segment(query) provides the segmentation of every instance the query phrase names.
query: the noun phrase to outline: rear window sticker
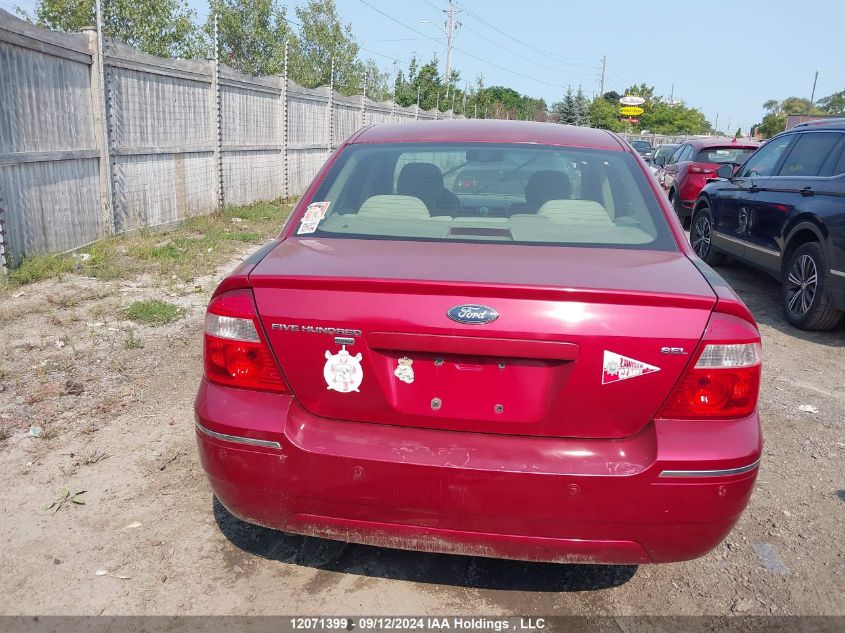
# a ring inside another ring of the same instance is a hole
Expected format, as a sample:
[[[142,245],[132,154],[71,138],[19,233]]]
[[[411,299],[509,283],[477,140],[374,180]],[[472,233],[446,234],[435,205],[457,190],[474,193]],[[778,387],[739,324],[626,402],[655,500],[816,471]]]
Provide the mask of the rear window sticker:
[[[660,371],[660,368],[607,350],[605,350],[603,360],[602,384],[608,384],[625,380],[653,373]]]
[[[413,360],[407,357],[398,358],[398,365],[393,374],[401,381],[407,384],[412,384],[414,381],[414,371],[412,367]]]
[[[334,354],[327,350],[325,354],[326,360],[323,371],[328,390],[333,390],[341,393],[358,392],[363,379],[363,370],[361,366],[362,354],[358,353],[353,357],[343,345],[341,350]]]
[[[330,204],[329,200],[324,202],[312,202],[307,208],[301,219],[300,225],[296,234],[309,234],[315,232],[320,221],[324,218]]]

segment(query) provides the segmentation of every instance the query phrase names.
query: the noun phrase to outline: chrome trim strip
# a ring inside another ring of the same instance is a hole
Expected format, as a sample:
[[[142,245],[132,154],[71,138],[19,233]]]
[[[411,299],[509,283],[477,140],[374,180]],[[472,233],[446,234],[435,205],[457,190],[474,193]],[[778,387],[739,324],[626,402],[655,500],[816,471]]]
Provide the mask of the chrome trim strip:
[[[781,255],[779,252],[769,248],[760,246],[744,240],[730,236],[714,231],[713,236],[714,239],[719,239],[749,248],[764,252],[767,254],[777,257]]]
[[[780,253],[777,251],[748,242],[744,244],[749,248],[755,249],[759,251],[765,252],[765,253],[776,257],[780,257]]]
[[[845,277],[845,272],[832,269],[830,271],[831,274],[839,276]]]
[[[758,467],[761,460],[759,459],[751,464],[739,468],[716,470],[665,470],[660,473],[659,477],[716,477],[729,476],[741,474],[748,472]]]
[[[196,428],[201,432],[211,437],[222,440],[237,443],[273,448],[282,448],[279,442],[236,436],[215,432],[208,429],[203,426],[197,421],[195,421]]]

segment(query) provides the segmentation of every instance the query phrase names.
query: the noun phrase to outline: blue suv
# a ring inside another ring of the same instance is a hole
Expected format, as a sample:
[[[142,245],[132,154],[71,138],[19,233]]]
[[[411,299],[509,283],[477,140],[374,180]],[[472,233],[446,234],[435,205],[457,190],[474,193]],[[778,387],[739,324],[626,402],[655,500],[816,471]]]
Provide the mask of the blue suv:
[[[845,121],[840,120],[795,128],[774,137],[749,156],[741,166],[723,165],[717,172],[718,178],[703,188],[694,205],[689,238],[696,253],[709,265],[720,265],[728,255],[771,274],[782,282],[782,302],[786,319],[796,327],[809,330],[828,330],[837,326],[845,309]]]

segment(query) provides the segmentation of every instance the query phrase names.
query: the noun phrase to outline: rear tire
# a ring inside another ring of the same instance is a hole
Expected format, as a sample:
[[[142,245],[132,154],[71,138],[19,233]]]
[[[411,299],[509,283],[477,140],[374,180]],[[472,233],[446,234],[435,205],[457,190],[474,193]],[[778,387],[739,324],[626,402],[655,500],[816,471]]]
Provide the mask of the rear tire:
[[[795,327],[806,330],[829,330],[835,327],[841,319],[843,313],[833,305],[830,289],[830,278],[829,265],[822,247],[818,242],[807,242],[798,247],[791,255],[782,275],[782,304],[787,321]]]
[[[706,263],[711,266],[718,266],[724,264],[726,260],[726,255],[716,250],[712,243],[712,234],[713,220],[711,211],[708,204],[704,202],[699,208],[692,218],[690,229],[690,242],[697,255]]]

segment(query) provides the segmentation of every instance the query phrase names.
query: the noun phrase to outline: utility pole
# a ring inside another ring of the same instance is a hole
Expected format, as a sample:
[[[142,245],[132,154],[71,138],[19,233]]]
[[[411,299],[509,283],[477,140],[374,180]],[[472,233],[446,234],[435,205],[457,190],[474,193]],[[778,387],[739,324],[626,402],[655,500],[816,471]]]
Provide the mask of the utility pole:
[[[815,73],[810,103],[812,108],[814,104],[814,98],[819,72],[818,68],[815,72]]]
[[[674,93],[674,84],[672,84],[670,89],[670,93],[669,106],[674,105],[674,101],[673,97]]]
[[[730,136],[731,134],[731,119],[729,116],[728,121],[726,127],[726,135]]]
[[[603,55],[602,59],[600,87],[599,96],[603,96],[604,94],[605,81],[606,65],[606,55]]]
[[[447,51],[445,65],[445,80],[448,86],[450,83],[451,59],[452,52],[453,38],[454,33],[457,28],[454,20],[455,16],[455,7],[454,0],[449,0],[449,8],[447,12],[448,17],[446,26],[447,44]]]
[[[715,118],[715,122],[713,127],[714,129],[714,133],[717,133],[718,131],[718,126],[719,114],[718,112]]]

